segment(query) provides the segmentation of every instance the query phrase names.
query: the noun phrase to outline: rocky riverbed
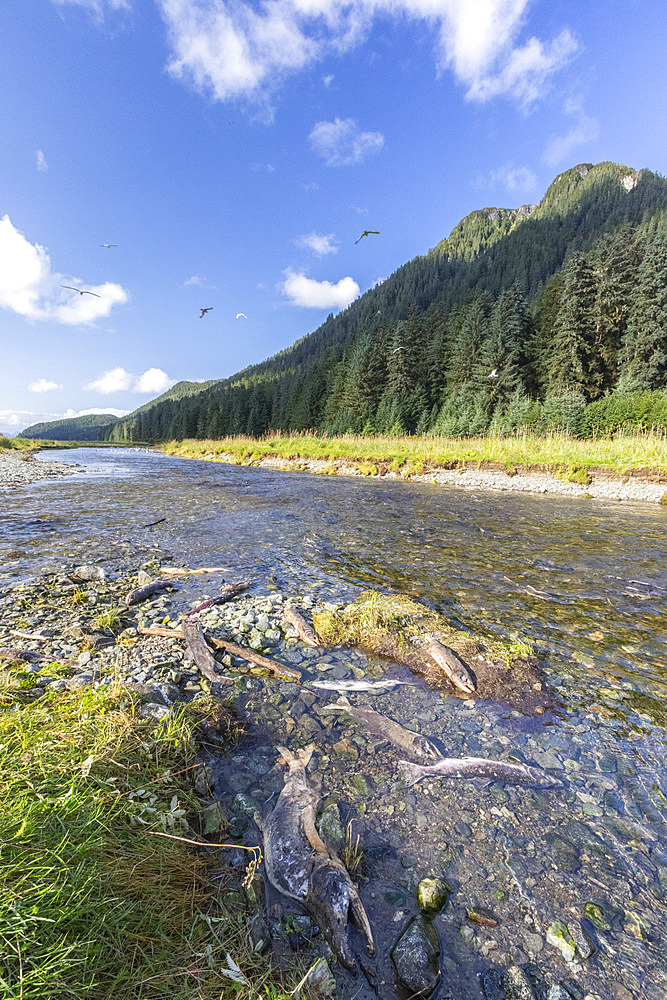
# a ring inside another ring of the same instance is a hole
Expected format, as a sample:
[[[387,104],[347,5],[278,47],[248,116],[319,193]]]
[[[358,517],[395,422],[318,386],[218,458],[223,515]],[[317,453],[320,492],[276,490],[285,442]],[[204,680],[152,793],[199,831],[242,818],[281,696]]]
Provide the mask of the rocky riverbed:
[[[33,452],[6,450],[0,449],[0,487],[16,487],[44,479],[52,479],[74,474],[79,471],[75,463],[45,462],[36,459]]]
[[[643,475],[639,474],[617,475],[604,470],[592,471],[587,483],[572,482],[551,472],[534,470],[526,471],[468,468],[446,469],[435,468],[407,477],[414,482],[452,485],[468,490],[500,492],[516,492],[538,494],[552,494],[597,500],[654,504],[664,502],[667,495],[667,477]],[[383,469],[380,462],[377,466],[367,462],[356,464],[348,460],[292,459],[266,456],[249,463],[260,468],[302,471],[328,475],[363,476],[374,475],[391,480],[403,478],[399,472]],[[201,460],[240,464],[233,454],[201,454]],[[376,470],[370,474],[369,466]]]
[[[178,702],[214,695],[232,705],[247,734],[233,753],[221,757],[211,731],[198,790],[209,797],[207,834],[240,845],[223,850],[220,860],[238,870],[247,864],[242,848],[261,843],[252,815],[272,809],[286,774],[276,747],[315,745],[308,778],[320,794],[319,834],[353,866],[378,945],[376,958],[367,958],[351,931],[359,965],[354,973],[338,965],[311,919],[260,879],[225,893],[221,905],[246,912],[257,949],[271,948],[278,962],[326,960],[332,973],[320,989],[345,997],[399,997],[418,992],[455,1000],[635,1000],[660,997],[665,981],[659,962],[662,912],[641,905],[642,894],[667,881],[667,862],[641,808],[623,798],[615,777],[619,763],[600,746],[593,757],[580,724],[556,732],[528,726],[499,699],[478,715],[475,697],[463,701],[432,692],[403,666],[349,649],[314,649],[303,644],[281,612],[292,601],[307,615],[342,607],[319,594],[283,591],[269,581],[227,602],[198,611],[198,620],[209,637],[232,641],[303,674],[301,682],[282,680],[226,652],[217,652],[219,678],[212,686],[200,673],[177,627],[184,608],[175,587],[128,608],[125,595],[161,571],[153,559],[136,572],[110,579],[99,563],[64,567],[0,597],[0,649],[18,649],[2,696],[6,707],[89,685],[121,684],[139,700],[141,715],[163,721]],[[551,791],[490,783],[424,781],[408,790],[402,780],[396,747],[342,715],[323,711],[337,697],[336,682],[372,681],[381,677],[410,682],[380,694],[347,692],[349,697],[436,741],[448,757],[472,755],[529,762],[566,781],[563,789]],[[204,578],[194,607],[214,594],[220,579]],[[148,635],[142,630],[156,626],[174,630],[174,636]],[[593,828],[603,814],[612,818],[607,831]],[[314,680],[327,680],[331,690],[314,689]]]

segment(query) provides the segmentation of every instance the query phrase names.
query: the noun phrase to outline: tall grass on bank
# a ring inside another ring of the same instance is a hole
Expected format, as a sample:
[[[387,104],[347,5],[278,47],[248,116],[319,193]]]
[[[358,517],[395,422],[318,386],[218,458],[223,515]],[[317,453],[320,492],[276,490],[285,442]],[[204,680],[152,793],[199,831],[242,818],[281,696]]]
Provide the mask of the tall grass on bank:
[[[242,1000],[286,996],[271,981],[268,967],[249,947],[244,915],[234,918],[215,904],[211,871],[216,851],[202,852],[175,840],[149,835],[150,829],[193,837],[184,819],[197,804],[188,775],[173,774],[194,762],[197,718],[190,705],[177,707],[168,721],[159,723],[140,719],[124,696],[107,689],[82,693],[48,694],[33,704],[5,706],[0,712],[0,994],[4,1000],[159,1000],[217,1000],[230,994]],[[240,966],[246,984],[234,983],[224,973],[229,953]]]
[[[226,456],[245,464],[270,456],[295,461],[313,459],[379,463],[407,475],[433,468],[482,467],[486,464],[501,464],[511,470],[516,467],[554,471],[599,468],[620,474],[639,469],[660,473],[667,471],[667,435],[655,432],[635,432],[584,440],[557,433],[542,437],[527,434],[512,436],[487,435],[469,438],[449,438],[434,436],[354,436],[328,437],[310,433],[286,435],[273,434],[259,439],[245,436],[230,437],[217,440],[189,440],[169,442],[161,447],[166,453],[182,457],[215,459]]]
[[[72,447],[72,442],[63,442],[52,440],[41,440],[33,439],[13,438],[0,434],[0,452],[3,450],[10,450],[28,452],[42,449],[65,448]]]

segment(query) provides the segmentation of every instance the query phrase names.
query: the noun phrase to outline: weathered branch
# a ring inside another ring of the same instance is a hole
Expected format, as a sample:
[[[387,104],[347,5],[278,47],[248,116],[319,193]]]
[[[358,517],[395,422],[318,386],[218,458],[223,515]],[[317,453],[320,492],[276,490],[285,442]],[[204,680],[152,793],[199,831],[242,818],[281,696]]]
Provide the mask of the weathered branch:
[[[137,603],[168,587],[175,587],[172,580],[160,578],[142,587],[130,592],[125,599],[125,603],[129,606]]]
[[[182,622],[181,628],[183,635],[197,667],[204,677],[212,683],[226,682],[227,678],[221,677],[216,671],[216,662],[206,642],[201,624],[196,619]]]
[[[209,599],[182,615],[183,618],[197,613],[202,610],[217,604],[224,603],[229,600],[234,596],[251,586],[251,581],[246,580],[235,583],[224,585],[221,589],[219,597]]]
[[[301,682],[301,673],[295,669],[282,664],[263,656],[233,642],[209,636],[208,640],[215,648],[222,649],[229,653],[270,671],[275,674],[297,682]]]

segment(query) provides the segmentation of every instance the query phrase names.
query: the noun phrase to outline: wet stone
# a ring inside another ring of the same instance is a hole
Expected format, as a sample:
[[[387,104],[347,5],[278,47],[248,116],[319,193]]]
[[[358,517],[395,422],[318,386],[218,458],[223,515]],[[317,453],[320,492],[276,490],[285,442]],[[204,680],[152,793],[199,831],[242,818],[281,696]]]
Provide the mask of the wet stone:
[[[546,934],[547,942],[557,948],[562,954],[566,961],[571,961],[574,957],[576,949],[574,940],[565,924],[559,920],[555,920],[548,928]]]
[[[438,982],[438,966],[439,946],[436,935],[432,927],[423,917],[418,916],[412,919],[391,952],[391,957],[399,977],[403,984],[413,993],[419,993],[426,997],[432,992]]]
[[[461,820],[457,820],[454,825],[454,829],[456,833],[460,836],[464,838],[470,838],[472,835],[472,830],[470,826],[466,823]]]
[[[567,926],[575,945],[578,955],[585,960],[591,957],[595,949],[589,936],[579,921],[571,921]]]
[[[345,832],[344,832],[339,808],[337,802],[332,802],[326,806],[319,819],[317,826],[318,831],[325,843],[337,852],[344,846],[345,840]]]
[[[506,1000],[536,1000],[536,995],[530,978],[524,970],[516,965],[512,965],[508,969],[503,978],[503,986]]]
[[[419,907],[424,910],[436,912],[442,909],[446,904],[451,888],[444,880],[436,877],[429,877],[421,880],[417,888],[416,896]]]

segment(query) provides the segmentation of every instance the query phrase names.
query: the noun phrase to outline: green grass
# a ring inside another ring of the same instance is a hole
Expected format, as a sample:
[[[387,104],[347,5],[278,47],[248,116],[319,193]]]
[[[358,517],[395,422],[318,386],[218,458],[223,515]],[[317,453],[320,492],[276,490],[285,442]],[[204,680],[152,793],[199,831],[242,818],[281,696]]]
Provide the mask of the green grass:
[[[76,446],[71,442],[63,442],[52,440],[43,440],[16,438],[11,438],[4,435],[0,434],[0,452],[3,450],[16,450],[24,452],[30,452],[43,449],[66,448]]]
[[[4,1000],[150,1000],[211,1000],[231,996],[246,1000],[287,997],[264,960],[254,953],[247,938],[247,913],[230,914],[217,898],[212,877],[216,851],[199,851],[177,840],[150,835],[153,831],[199,839],[194,818],[198,805],[190,775],[173,773],[194,763],[201,714],[191,706],[178,706],[169,721],[158,724],[139,718],[125,694],[108,688],[84,693],[48,694],[33,704],[0,709],[0,994]],[[240,967],[245,983],[235,982],[224,974],[228,953]]]
[[[407,477],[430,469],[503,466],[509,473],[533,469],[557,472],[577,481],[585,482],[590,469],[603,469],[620,475],[639,469],[646,469],[654,473],[667,473],[667,436],[653,432],[636,432],[583,441],[560,433],[542,437],[525,434],[513,437],[490,435],[472,438],[447,438],[431,436],[355,436],[329,437],[306,433],[301,435],[272,435],[259,439],[241,436],[212,440],[190,440],[170,442],[161,446],[164,452],[181,457],[226,460],[228,456],[240,464],[250,464],[266,457],[278,457],[291,461],[315,459],[331,462],[335,460],[353,463],[362,471],[374,475],[391,469]]]

